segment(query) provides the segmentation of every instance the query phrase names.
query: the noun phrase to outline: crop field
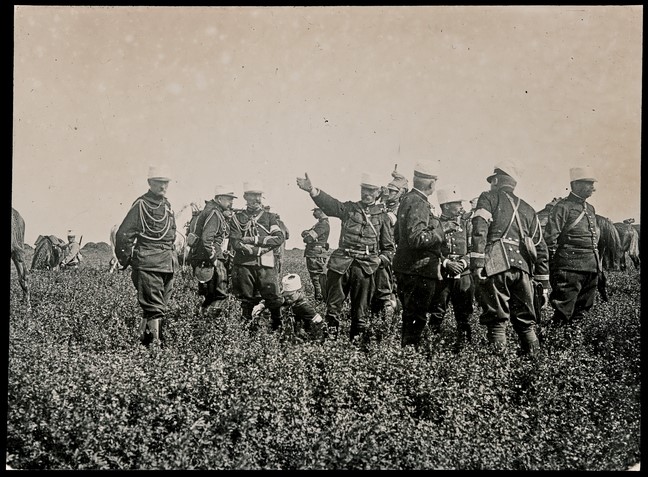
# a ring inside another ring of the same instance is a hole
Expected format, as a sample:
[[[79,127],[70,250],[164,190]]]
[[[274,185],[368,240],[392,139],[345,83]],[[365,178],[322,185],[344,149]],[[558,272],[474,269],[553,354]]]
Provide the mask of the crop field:
[[[419,351],[401,347],[399,317],[389,323],[378,316],[372,323],[373,337],[366,350],[349,343],[347,318],[337,341],[319,342],[297,339],[287,325],[275,333],[262,321],[255,327],[243,321],[237,299],[228,298],[224,315],[199,318],[194,312],[201,299],[196,293],[197,283],[188,271],[178,273],[169,313],[163,325],[164,344],[160,349],[141,346],[136,332],[141,316],[129,270],[107,273],[110,251],[104,244],[87,244],[83,251],[85,261],[78,272],[31,271],[32,311],[25,308],[13,265],[9,298],[6,463],[14,469],[65,470],[251,469],[312,470],[318,469],[561,470],[625,470],[641,461],[640,271],[608,272],[609,303],[598,302],[578,328],[548,335],[538,359],[520,358],[510,324],[508,352],[496,356],[488,347],[477,309],[472,318],[473,341],[457,353],[454,349],[455,317],[447,316],[440,336],[427,335]],[[301,249],[286,250],[283,273],[298,272],[308,295],[313,294]],[[324,304],[316,304],[323,316]]]

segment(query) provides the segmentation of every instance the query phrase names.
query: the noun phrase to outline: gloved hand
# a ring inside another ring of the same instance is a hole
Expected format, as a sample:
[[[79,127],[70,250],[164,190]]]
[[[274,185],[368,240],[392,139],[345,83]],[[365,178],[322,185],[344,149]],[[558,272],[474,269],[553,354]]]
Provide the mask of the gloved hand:
[[[448,261],[446,265],[446,269],[454,275],[458,275],[463,272],[464,268],[464,266],[463,262],[459,261]]]
[[[259,303],[253,307],[252,312],[252,317],[257,317],[262,313],[265,308],[265,306],[263,302],[261,302]]]
[[[244,244],[254,244],[254,237],[250,237],[244,236],[246,237],[242,237],[240,241]]]
[[[380,253],[379,258],[381,262],[381,267],[388,267],[390,264],[391,263],[389,259],[386,255],[381,254]]]
[[[254,250],[252,246],[248,244],[242,243],[241,245],[241,249],[248,255],[252,255],[254,252]]]

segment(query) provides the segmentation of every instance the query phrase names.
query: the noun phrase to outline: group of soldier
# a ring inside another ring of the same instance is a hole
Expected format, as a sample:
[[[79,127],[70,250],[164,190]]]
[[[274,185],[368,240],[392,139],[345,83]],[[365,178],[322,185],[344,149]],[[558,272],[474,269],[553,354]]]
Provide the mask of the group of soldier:
[[[471,201],[472,209],[466,213],[461,205],[467,200],[453,184],[436,190],[438,175],[433,162],[421,161],[414,168],[411,190],[407,179],[394,169],[387,187],[377,177],[364,173],[360,183],[360,200],[340,201],[314,185],[307,174],[296,179],[297,186],[311,195],[315,225],[301,233],[306,264],[313,288],[313,301],[326,303],[324,317],[317,313],[312,299],[307,297],[298,274],[290,273],[281,278],[280,253],[289,232],[278,216],[263,205],[263,187],[255,182],[244,183],[243,197],[247,206],[241,210],[231,208],[236,196],[232,186],[216,185],[213,199],[207,201],[189,238],[191,249],[189,257],[204,300],[197,313],[204,316],[212,303],[221,303],[232,293],[240,302],[243,319],[252,322],[264,309],[269,313],[272,330],[278,330],[288,309],[310,335],[335,340],[338,336],[345,302],[350,304],[350,341],[367,345],[373,316],[393,318],[399,304],[401,308],[401,345],[420,347],[424,329],[438,335],[451,305],[456,319],[456,348],[473,339],[470,321],[475,301],[481,310],[479,322],[486,327],[488,342],[497,353],[507,349],[506,326],[509,321],[519,340],[521,354],[534,356],[540,351],[539,308],[550,305],[554,309],[549,330],[577,323],[593,305],[602,263],[597,253],[598,233],[594,208],[586,200],[593,194],[596,180],[588,167],[575,167],[570,170],[571,193],[555,205],[544,231],[532,206],[514,194],[520,176],[517,164],[501,161],[486,179],[491,188]],[[132,279],[143,314],[139,333],[144,344],[161,341],[160,325],[165,315],[178,263],[174,245],[176,223],[166,193],[170,177],[162,167],[151,166],[148,177],[149,191],[135,200],[116,234],[116,255],[122,267],[132,266]],[[338,246],[329,253],[329,216],[342,222]],[[436,191],[441,211],[439,215],[428,199]]]

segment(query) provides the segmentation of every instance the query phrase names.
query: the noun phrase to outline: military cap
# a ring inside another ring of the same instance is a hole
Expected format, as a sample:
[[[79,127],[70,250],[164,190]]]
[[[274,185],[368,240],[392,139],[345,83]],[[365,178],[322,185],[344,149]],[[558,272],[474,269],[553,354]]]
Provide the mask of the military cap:
[[[518,168],[515,164],[510,161],[502,161],[495,165],[494,169],[493,174],[487,177],[487,182],[491,182],[495,175],[499,174],[503,174],[507,175],[513,179],[516,183],[519,181],[520,173]]]
[[[76,237],[76,234],[74,230],[68,230],[67,235],[67,237]]]
[[[416,165],[414,169],[414,176],[417,177],[429,179],[437,179],[437,175],[435,166],[433,162],[429,161],[419,161]]]
[[[374,189],[381,189],[381,181],[374,175],[367,173],[363,173],[361,177],[361,187],[369,188]]]
[[[231,185],[227,184],[217,184],[214,189],[214,195],[215,197],[220,196],[226,196],[234,198],[237,198],[233,191],[233,187]]]
[[[263,188],[260,182],[258,181],[251,181],[247,182],[244,182],[243,187],[244,193],[257,193],[262,194],[263,192]]]
[[[456,186],[449,186],[442,189],[437,190],[437,196],[439,205],[447,203],[456,202],[463,202],[464,200],[460,192]]]
[[[408,187],[408,183],[407,179],[400,177],[395,177],[397,178],[393,178],[388,184],[386,188],[398,191],[402,189],[402,188],[406,188]]]
[[[283,292],[290,292],[300,290],[302,287],[300,276],[297,274],[288,274],[282,278],[281,284]]]
[[[570,169],[570,182],[579,180],[586,181],[597,182],[597,180],[594,176],[593,172],[590,167],[584,166],[586,167],[575,167]]]
[[[152,180],[165,181],[170,181],[170,175],[167,166],[163,165],[156,165],[158,166],[150,165],[148,172],[148,179]]]

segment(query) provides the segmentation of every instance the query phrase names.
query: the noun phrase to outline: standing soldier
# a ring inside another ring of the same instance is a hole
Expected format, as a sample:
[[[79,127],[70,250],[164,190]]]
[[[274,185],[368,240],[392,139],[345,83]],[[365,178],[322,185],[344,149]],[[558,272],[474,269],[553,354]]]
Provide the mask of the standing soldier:
[[[320,301],[324,300],[324,295],[323,293],[326,289],[326,263],[328,255],[329,246],[328,239],[330,232],[330,228],[329,219],[320,207],[312,208],[313,216],[318,221],[309,229],[302,231],[301,235],[305,245],[304,257],[306,258],[306,264],[313,287],[315,300]]]
[[[279,284],[276,272],[274,250],[286,241],[276,218],[276,214],[269,214],[262,205],[262,188],[258,183],[249,182],[244,184],[244,198],[246,202],[246,209],[238,210],[232,215],[230,240],[234,255],[232,263],[232,289],[234,294],[241,302],[242,314],[243,318],[251,321],[253,308],[263,299],[266,307],[270,310],[273,330],[277,330],[281,324],[281,311],[282,299],[279,292]]]
[[[152,343],[159,345],[161,338],[161,324],[167,313],[169,300],[173,289],[174,275],[179,266],[177,255],[174,249],[174,243],[176,235],[176,225],[173,211],[166,197],[170,177],[164,166],[150,166],[148,176],[149,191],[135,200],[117,231],[115,252],[120,265],[125,269],[130,263],[132,270],[131,279],[137,291],[138,302],[143,311],[143,316],[139,329],[141,342],[145,345]]]
[[[377,313],[384,312],[385,317],[389,322],[392,319],[397,306],[396,296],[396,284],[391,264],[380,266],[375,275],[375,291],[372,303],[372,312]],[[397,218],[398,209],[401,199],[408,189],[408,182],[406,178],[397,171],[396,166],[392,174],[392,179],[387,186],[381,199],[390,220],[390,224],[393,232],[395,232],[395,226]],[[396,243],[396,238],[394,234],[394,239]]]
[[[393,236],[389,219],[382,205],[375,203],[381,192],[380,182],[364,174],[360,186],[361,200],[341,202],[323,191],[313,186],[307,174],[303,178],[297,178],[297,185],[303,190],[309,192],[312,199],[328,216],[337,217],[341,220],[341,229],[338,248],[329,256],[326,284],[327,305],[326,320],[330,335],[333,339],[337,338],[339,330],[339,319],[346,296],[350,296],[351,316],[350,338],[353,342],[358,337],[365,345],[369,339],[367,318],[374,287],[374,275],[379,266],[390,264],[394,250]]]
[[[552,326],[560,327],[566,324],[573,324],[582,319],[585,313],[593,306],[598,282],[598,274],[601,270],[601,262],[598,253],[599,234],[594,207],[586,201],[595,190],[594,182],[596,181],[590,167],[575,167],[570,170],[570,183],[571,191],[568,197],[558,200],[550,212],[544,235],[549,250],[551,291],[550,302],[553,309]]]
[[[207,310],[213,302],[225,300],[228,296],[229,279],[226,265],[230,228],[229,219],[225,214],[231,212],[233,201],[236,197],[231,186],[227,185],[216,185],[213,200],[206,201],[205,206],[196,219],[193,234],[195,234],[195,242],[191,244],[189,255],[189,261],[199,282],[198,287],[198,294],[205,297],[198,310],[198,316],[205,316]]]
[[[427,314],[440,292],[442,246],[445,237],[442,223],[435,216],[428,198],[435,190],[437,175],[431,162],[418,162],[414,168],[413,187],[403,198],[398,209],[395,234],[398,238],[393,266],[398,286],[397,290],[403,309],[402,317],[401,346],[413,345],[417,349],[420,345],[423,330],[427,322]]]
[[[64,248],[64,256],[60,264],[60,269],[66,269],[77,270],[82,258],[80,250],[80,243],[76,242],[76,236],[75,231],[69,230],[67,235],[68,243]]]
[[[494,167],[494,173],[487,178],[492,190],[480,194],[472,222],[473,230],[472,235],[471,270],[479,288],[477,295],[482,309],[480,323],[487,326],[487,337],[496,352],[504,352],[506,345],[506,325],[510,318],[514,330],[518,336],[523,354],[536,355],[541,347],[536,334],[536,315],[534,304],[533,278],[542,284],[546,293],[548,286],[548,253],[536,212],[532,207],[513,193],[518,181],[518,169],[509,162],[503,162]]]
[[[465,342],[470,342],[472,337],[470,320],[473,310],[474,291],[472,276],[470,272],[470,258],[469,254],[472,228],[470,222],[464,219],[464,212],[462,206],[462,196],[455,185],[437,191],[437,197],[442,213],[439,219],[443,226],[449,223],[442,248],[443,259],[441,266],[441,271],[443,279],[440,283],[439,299],[432,302],[432,306],[430,310],[430,327],[439,329],[451,302],[457,326],[456,350],[460,349]]]

